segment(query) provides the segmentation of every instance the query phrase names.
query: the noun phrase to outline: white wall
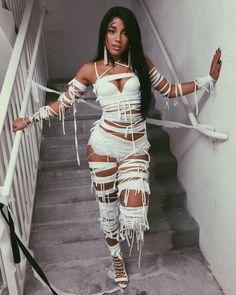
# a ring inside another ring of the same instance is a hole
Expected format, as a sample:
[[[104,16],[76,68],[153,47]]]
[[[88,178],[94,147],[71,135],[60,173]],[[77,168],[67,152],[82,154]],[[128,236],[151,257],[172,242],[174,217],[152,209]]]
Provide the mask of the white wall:
[[[114,0],[88,0],[84,1],[72,0],[42,0],[42,5],[46,7],[49,13],[45,18],[45,23],[44,27],[45,31],[46,51],[49,70],[49,77],[52,79],[60,79],[73,77],[80,66],[84,63],[92,60],[95,56],[97,48],[99,26],[103,16],[110,7],[118,5],[129,7],[130,5],[130,1]]]
[[[208,262],[213,273],[223,288],[226,295],[236,295],[236,257],[235,253],[236,245],[236,215],[235,211],[236,205],[236,121],[235,117],[236,111],[236,86],[235,82],[236,72],[236,57],[235,53],[236,43],[236,20],[235,16],[236,4],[235,0],[196,0],[147,0],[146,3],[158,28],[181,80],[185,81],[192,80],[197,76],[203,76],[208,74],[211,59],[216,48],[221,47],[223,64],[221,74],[215,88],[215,94],[210,96],[204,96],[200,103],[200,113],[197,119],[202,123],[212,124],[219,131],[223,131],[229,133],[229,141],[213,143],[195,131],[181,130],[169,130],[171,142],[171,149],[178,161],[178,176],[187,192],[188,200],[188,209],[200,226],[200,247]],[[142,25],[144,44],[147,52],[154,61],[161,72],[171,78],[159,49],[155,42],[151,30],[147,27],[145,17],[141,11],[137,1],[133,0],[133,6]],[[164,117],[186,123],[188,121],[181,105],[176,109],[164,113]],[[192,101],[193,96],[189,96]]]

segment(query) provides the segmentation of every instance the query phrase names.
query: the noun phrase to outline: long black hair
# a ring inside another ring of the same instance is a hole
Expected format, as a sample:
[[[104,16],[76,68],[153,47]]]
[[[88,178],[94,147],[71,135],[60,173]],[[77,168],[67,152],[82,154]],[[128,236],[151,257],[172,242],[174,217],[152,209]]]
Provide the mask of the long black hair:
[[[150,78],[148,72],[148,68],[146,60],[144,56],[142,43],[141,40],[141,34],[139,26],[137,20],[132,11],[127,8],[118,6],[110,9],[107,12],[104,16],[101,23],[99,32],[99,36],[97,54],[94,60],[95,62],[104,58],[104,44],[107,31],[108,25],[113,18],[117,17],[121,19],[124,23],[129,42],[129,46],[131,55],[131,61],[132,67],[138,76],[140,82],[141,94],[141,113],[145,119],[145,117],[149,109],[151,100],[151,85]],[[128,56],[128,47],[121,57],[122,59],[127,62]],[[110,61],[114,63],[114,61],[108,51],[108,57]]]

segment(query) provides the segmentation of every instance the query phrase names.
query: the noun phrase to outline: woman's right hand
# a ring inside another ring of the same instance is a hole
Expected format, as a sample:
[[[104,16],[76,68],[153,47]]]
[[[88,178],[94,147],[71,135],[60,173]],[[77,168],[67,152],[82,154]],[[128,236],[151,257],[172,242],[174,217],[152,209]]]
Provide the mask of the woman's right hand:
[[[12,125],[13,129],[13,133],[14,132],[21,130],[22,130],[30,125],[30,122],[28,118],[18,118],[14,120]]]
[[[219,47],[216,51],[212,60],[210,71],[210,73],[209,73],[212,78],[216,81],[218,78],[220,73],[221,65],[222,67],[221,54],[221,50]]]

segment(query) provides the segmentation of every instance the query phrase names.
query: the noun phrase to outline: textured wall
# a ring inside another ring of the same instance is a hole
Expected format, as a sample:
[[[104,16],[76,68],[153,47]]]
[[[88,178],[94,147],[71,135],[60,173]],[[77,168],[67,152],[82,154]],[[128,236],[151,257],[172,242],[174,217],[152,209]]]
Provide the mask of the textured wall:
[[[169,130],[171,141],[171,150],[176,155],[178,162],[178,177],[187,191],[188,199],[188,209],[200,225],[200,246],[214,274],[227,295],[235,295],[236,286],[235,276],[236,270],[236,258],[235,254],[236,244],[236,216],[235,212],[236,204],[236,155],[235,151],[236,141],[236,130],[235,117],[236,103],[235,94],[236,58],[235,54],[236,40],[236,20],[235,16],[236,2],[232,0],[225,1],[219,0],[164,0],[149,0],[145,2],[165,43],[167,49],[178,73],[181,81],[187,81],[208,74],[211,59],[215,49],[221,46],[223,63],[221,74],[215,88],[215,93],[210,96],[204,95],[200,100],[200,113],[197,119],[202,123],[212,124],[219,131],[223,131],[229,133],[229,141],[213,143],[195,131],[181,129]],[[146,19],[139,6],[137,1],[132,0],[133,7],[142,25],[143,39],[146,51],[154,61],[160,71],[172,79],[160,51],[154,40],[154,36],[151,30],[146,24]],[[188,122],[186,115],[180,103],[179,107],[163,113],[164,117],[173,120],[177,120],[184,123]],[[192,95],[189,100],[194,100]]]

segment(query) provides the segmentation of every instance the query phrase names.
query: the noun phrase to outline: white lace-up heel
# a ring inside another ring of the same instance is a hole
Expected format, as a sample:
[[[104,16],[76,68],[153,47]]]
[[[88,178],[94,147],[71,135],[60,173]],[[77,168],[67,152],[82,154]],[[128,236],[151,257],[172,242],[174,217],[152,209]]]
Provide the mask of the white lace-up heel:
[[[114,275],[114,281],[123,289],[127,287],[128,283],[128,276],[125,268],[125,264],[122,255],[121,257],[121,252],[120,245],[118,242],[116,245],[112,246],[107,245],[111,253],[112,258],[112,262]]]

